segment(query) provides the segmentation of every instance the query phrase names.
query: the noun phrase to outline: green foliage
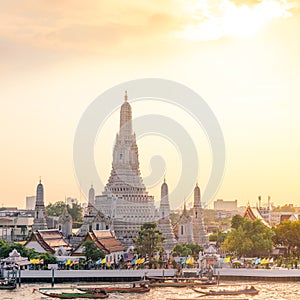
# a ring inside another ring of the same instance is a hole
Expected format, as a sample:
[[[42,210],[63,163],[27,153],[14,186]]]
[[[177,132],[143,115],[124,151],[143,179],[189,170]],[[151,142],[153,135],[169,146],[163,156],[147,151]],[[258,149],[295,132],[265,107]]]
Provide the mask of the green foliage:
[[[57,262],[57,258],[53,255],[49,253],[45,252],[46,253],[39,254],[37,258],[42,259],[44,260],[44,264],[46,265],[51,264],[55,264]]]
[[[173,254],[174,252],[175,256],[180,256],[184,257],[188,256],[192,254],[192,250],[185,245],[177,244],[173,249]]]
[[[1,259],[6,258],[10,255],[8,254],[14,250],[12,249],[16,249],[19,252],[22,257],[28,257],[29,259],[34,258],[36,258],[38,254],[32,249],[25,248],[24,246],[18,243],[9,243],[3,240],[0,240],[0,257]]]
[[[227,235],[227,233],[219,231],[220,230],[218,230],[214,231],[210,236],[209,234],[209,241],[213,242],[217,242],[216,243],[218,247],[222,245],[225,240],[225,239]]]
[[[83,245],[84,249],[83,254],[86,258],[87,261],[90,260],[94,262],[101,258],[104,258],[105,256],[103,252],[97,248],[98,247],[94,244],[95,243],[91,241],[87,241],[83,243]]]
[[[59,201],[55,203],[54,204],[50,203],[46,206],[46,212],[48,216],[61,216],[66,206],[65,202],[61,201]],[[73,203],[72,207],[71,207],[68,205],[67,204],[67,209],[70,215],[72,216],[73,222],[82,222],[82,208],[79,204]]]
[[[272,211],[275,212],[296,212],[296,211],[295,207],[291,204],[286,204],[282,206],[279,206],[273,209]]]
[[[65,202],[61,201],[59,201],[55,203],[54,204],[50,203],[46,206],[46,214],[49,216],[58,216],[62,215],[63,212],[66,205]]]
[[[300,221],[294,221],[286,220],[288,221],[284,221],[275,228],[274,229],[275,235],[273,238],[274,243],[277,245],[286,246],[288,250],[288,255],[292,254],[291,251],[295,254],[299,255],[300,243]]]
[[[72,207],[71,208],[68,204],[68,211],[72,217],[73,221],[78,222],[82,222],[83,219],[82,216],[83,209],[82,208],[79,204],[73,203]]]
[[[190,243],[188,244],[178,244],[173,248],[172,255],[173,257],[178,256],[185,257],[190,255],[198,257],[200,251],[203,251],[203,248],[197,244],[194,244]]]
[[[146,223],[142,225],[137,237],[134,241],[135,246],[136,250],[137,253],[143,256],[147,256],[151,259],[152,258],[154,253],[158,251],[163,251],[161,245],[164,239],[161,232],[157,229],[157,224],[155,223]]]
[[[231,221],[231,228],[238,229],[239,226],[243,225],[243,224],[245,220],[245,218],[244,218],[240,215],[237,215],[233,216],[233,217]]]
[[[272,238],[274,235],[274,231],[267,227],[259,220],[253,221],[247,218],[242,220],[240,218],[236,218],[235,222],[233,222],[233,226],[237,226],[238,222],[240,225],[236,228],[233,227],[231,231],[228,233],[222,246],[222,249],[229,252],[234,253],[240,256],[258,256],[268,254],[272,249],[273,245]]]

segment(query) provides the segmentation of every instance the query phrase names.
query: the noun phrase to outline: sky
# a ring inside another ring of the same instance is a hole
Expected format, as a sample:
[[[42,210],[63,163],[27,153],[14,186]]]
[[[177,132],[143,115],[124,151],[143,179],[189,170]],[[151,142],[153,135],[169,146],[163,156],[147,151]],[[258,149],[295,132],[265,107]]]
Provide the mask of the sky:
[[[0,99],[1,103],[0,118],[1,153],[0,160],[0,205],[25,207],[25,196],[34,195],[40,176],[45,187],[45,203],[60,201],[68,197],[77,198],[81,203],[86,201],[87,188],[80,185],[74,172],[73,153],[74,136],[79,122],[87,107],[103,92],[123,82],[141,78],[162,78],[179,82],[189,87],[202,97],[213,111],[223,132],[226,149],[226,165],[222,183],[212,199],[238,200],[238,205],[256,204],[258,195],[264,203],[269,195],[276,206],[291,203],[299,206],[299,191],[300,143],[299,134],[300,92],[299,88],[300,68],[300,1],[279,0],[243,1],[232,0],[208,1],[181,0],[149,1],[138,0],[124,1],[109,0],[97,1],[34,1],[0,0]],[[145,115],[150,112],[173,116],[185,127],[195,144],[199,156],[200,166],[196,181],[204,192],[210,174],[212,159],[210,146],[204,131],[182,110],[177,107],[165,107],[163,103],[147,101],[137,102],[132,101],[133,117]],[[160,136],[152,135],[137,139],[142,175],[146,177],[151,173],[149,162],[153,156],[159,154],[164,160],[166,167],[164,174],[171,190],[177,185],[181,170],[180,152],[174,144]],[[100,178],[105,183],[110,173],[114,140],[118,127],[118,111],[114,111],[100,128],[95,147],[95,159]],[[163,176],[159,176],[156,184],[149,186],[149,192],[158,200]],[[192,191],[183,191],[179,197],[190,204]],[[176,209],[174,200],[170,199],[171,207]],[[95,184],[95,177],[86,179]],[[120,106],[124,96],[120,95]],[[96,190],[96,194],[101,194],[102,190]]]

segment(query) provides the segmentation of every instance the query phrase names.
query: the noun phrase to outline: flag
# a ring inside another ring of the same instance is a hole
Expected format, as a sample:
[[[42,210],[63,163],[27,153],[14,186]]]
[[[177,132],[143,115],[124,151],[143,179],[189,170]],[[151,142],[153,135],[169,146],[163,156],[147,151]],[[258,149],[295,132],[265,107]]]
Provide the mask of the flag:
[[[66,266],[71,264],[71,263],[70,259],[68,259],[65,264]]]
[[[73,261],[73,265],[79,264],[79,261]]]
[[[44,259],[40,259],[39,264],[44,264]]]
[[[230,261],[230,257],[226,257],[225,259],[224,257],[224,263],[229,263]]]
[[[137,260],[137,258],[133,258],[131,261],[131,265],[134,265],[136,260]]]
[[[30,259],[30,263],[33,264],[39,264],[40,262],[40,260],[38,259]]]
[[[142,264],[145,262],[145,258],[141,258],[139,263]]]
[[[261,263],[261,259],[259,258],[258,257],[255,261],[255,263],[256,265]]]
[[[106,257],[105,257],[101,260],[101,264],[105,264],[106,262]]]
[[[273,256],[269,261],[269,263],[274,263],[274,261]]]
[[[187,259],[187,257],[186,257],[182,260],[181,264],[185,264]]]
[[[188,258],[185,263],[188,264],[193,264],[194,262],[194,258],[192,257],[190,258]]]

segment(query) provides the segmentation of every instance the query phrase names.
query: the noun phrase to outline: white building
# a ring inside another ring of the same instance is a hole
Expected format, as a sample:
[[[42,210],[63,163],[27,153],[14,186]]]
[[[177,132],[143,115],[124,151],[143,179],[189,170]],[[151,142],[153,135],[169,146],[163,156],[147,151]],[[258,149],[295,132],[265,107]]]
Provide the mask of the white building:
[[[113,152],[113,160],[111,173],[102,195],[96,196],[95,203],[95,207],[109,217],[116,236],[124,245],[129,246],[133,244],[133,240],[137,235],[140,228],[143,223],[155,221],[155,215],[154,196],[149,196],[143,181],[139,168],[138,149],[136,142],[136,137],[132,129],[132,111],[126,92],[124,104],[121,106],[120,117],[120,127],[119,132],[116,137],[116,140]]]
[[[35,208],[36,196],[27,196],[26,199],[26,210],[34,210]]]

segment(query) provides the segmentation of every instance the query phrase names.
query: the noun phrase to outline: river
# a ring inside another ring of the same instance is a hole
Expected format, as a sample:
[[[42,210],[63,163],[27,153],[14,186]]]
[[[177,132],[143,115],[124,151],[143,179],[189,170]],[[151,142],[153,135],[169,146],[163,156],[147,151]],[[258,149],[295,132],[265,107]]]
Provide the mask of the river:
[[[222,282],[222,285],[236,285],[238,289],[240,287],[238,286],[253,285],[259,290],[259,294],[255,296],[245,296],[221,297],[221,299],[251,299],[256,300],[260,299],[267,300],[295,300],[300,299],[300,282],[275,282],[261,281],[257,282],[253,281],[228,281],[226,282]],[[199,295],[190,289],[184,288],[154,288],[149,293],[141,295],[135,294],[111,294],[108,299],[124,299],[137,300],[141,299],[146,300],[161,300],[181,298],[197,298]],[[22,287],[12,291],[0,290],[0,300],[40,300],[51,299],[42,295],[37,292],[33,293],[33,289],[36,289],[40,287],[50,287],[50,284],[22,284]],[[220,299],[220,297],[202,297],[198,299]],[[70,285],[57,284],[55,287],[70,287]]]

